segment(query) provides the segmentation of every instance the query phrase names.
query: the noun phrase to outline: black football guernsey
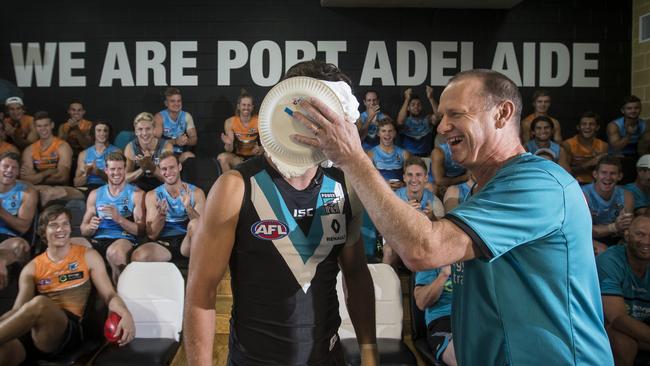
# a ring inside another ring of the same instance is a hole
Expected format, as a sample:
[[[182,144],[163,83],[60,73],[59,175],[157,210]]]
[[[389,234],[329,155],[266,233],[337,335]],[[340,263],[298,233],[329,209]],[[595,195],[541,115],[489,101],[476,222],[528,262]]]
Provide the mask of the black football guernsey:
[[[244,178],[245,190],[230,262],[233,303],[229,349],[230,363],[236,365],[334,365],[341,347],[336,347],[338,339],[337,332],[340,322],[336,289],[336,277],[339,271],[338,258],[344,245],[354,243],[359,236],[356,221],[352,224],[351,203],[342,172],[333,168],[320,168],[309,186],[300,192],[288,184],[263,156],[247,160],[236,168]]]

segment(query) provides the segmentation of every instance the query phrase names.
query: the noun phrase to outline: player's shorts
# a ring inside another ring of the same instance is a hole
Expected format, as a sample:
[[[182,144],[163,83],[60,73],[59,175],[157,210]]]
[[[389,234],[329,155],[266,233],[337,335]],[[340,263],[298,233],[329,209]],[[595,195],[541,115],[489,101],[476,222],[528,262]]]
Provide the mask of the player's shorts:
[[[435,359],[440,361],[444,352],[452,340],[451,325],[451,321],[450,316],[443,316],[432,321],[427,328],[427,342],[433,353]]]
[[[83,335],[80,318],[73,314],[63,309],[68,319],[68,323],[63,335],[62,341],[58,347],[54,352],[48,353],[39,350],[34,343],[30,332],[28,332],[19,338],[18,339],[24,348],[26,355],[26,360],[21,364],[26,365],[36,364],[38,360],[48,360],[57,358],[78,348],[83,341]]]
[[[106,255],[107,249],[113,242],[120,239],[124,239],[130,241],[135,248],[136,243],[129,239],[125,238],[92,238],[89,240],[94,250],[95,248],[103,258],[106,259]]]
[[[185,234],[179,235],[160,238],[159,239],[152,241],[166,248],[170,252],[172,257],[170,261],[179,266],[183,267],[187,267],[188,263],[188,258],[182,255],[180,250],[183,241],[185,237]]]
[[[17,237],[15,236],[14,236],[6,234],[0,234],[0,243],[6,240],[11,239]]]
[[[319,363],[319,365],[340,366],[346,366],[343,348],[340,339],[337,334],[336,338],[336,342],[333,344],[328,356],[328,360],[323,363]],[[247,366],[240,362],[234,361],[232,357],[233,353],[233,349],[241,350],[241,347],[235,347],[231,344],[229,344],[229,349],[228,358],[226,364],[229,366]],[[231,337],[229,341],[233,343],[233,335],[231,332]],[[231,330],[233,325],[231,319]]]

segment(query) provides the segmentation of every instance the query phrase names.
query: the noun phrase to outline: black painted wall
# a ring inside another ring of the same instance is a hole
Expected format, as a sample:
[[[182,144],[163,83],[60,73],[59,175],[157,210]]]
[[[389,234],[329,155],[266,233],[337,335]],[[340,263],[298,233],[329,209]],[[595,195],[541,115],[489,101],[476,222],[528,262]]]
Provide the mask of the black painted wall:
[[[598,72],[590,72],[601,79],[597,88],[573,88],[570,81],[565,87],[549,88],[553,97],[552,114],[561,120],[565,137],[573,134],[575,122],[582,111],[592,109],[601,114],[605,122],[617,115],[621,98],[630,92],[631,1],[597,1],[526,0],[510,10],[371,9],[321,8],[318,0],[166,1],[156,2],[142,1],[122,2],[53,1],[47,2],[14,1],[3,4],[0,16],[0,78],[16,84],[9,43],[46,42],[86,42],[85,68],[81,73],[87,77],[87,87],[21,87],[30,113],[44,108],[62,122],[69,99],[79,98],[85,101],[88,119],[106,118],[120,129],[130,129],[132,118],[141,111],[155,112],[161,109],[163,86],[133,87],[98,87],[108,42],[125,41],[132,69],[135,63],[135,41],[159,41],[168,47],[170,41],[198,41],[198,52],[186,54],[197,58],[197,68],[185,73],[198,75],[198,86],[182,87],[185,109],[193,114],[198,124],[200,143],[199,154],[214,156],[220,148],[219,134],[225,119],[232,114],[234,102],[241,88],[245,88],[256,97],[258,105],[269,88],[252,85],[248,67],[232,71],[230,86],[217,86],[217,42],[221,40],[240,40],[250,48],[259,40],[273,40],[282,46],[285,40],[347,40],[347,51],[339,55],[339,66],[358,83],[369,40],[385,41],[395,74],[395,41],[419,41],[426,45],[433,41],[474,41],[474,67],[490,68],[497,42],[514,42],[520,65],[523,42],[561,42],[570,48],[573,42],[599,43]],[[384,110],[395,116],[400,105],[403,86],[382,86],[377,78],[373,86],[382,96]],[[530,112],[530,97],[535,87],[522,88],[525,102],[525,114]],[[368,87],[363,86],[354,90],[360,97]],[[57,63],[52,84],[57,85]],[[443,86],[435,86],[435,92],[438,97]],[[454,75],[454,69],[446,69],[446,75]],[[424,87],[419,85],[417,92],[424,95]]]

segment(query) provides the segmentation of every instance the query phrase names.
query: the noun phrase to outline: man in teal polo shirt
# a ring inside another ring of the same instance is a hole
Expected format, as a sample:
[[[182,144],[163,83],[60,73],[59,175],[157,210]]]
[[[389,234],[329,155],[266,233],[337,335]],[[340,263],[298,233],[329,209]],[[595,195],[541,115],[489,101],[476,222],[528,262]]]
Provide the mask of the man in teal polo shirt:
[[[650,351],[650,272],[647,267],[650,263],[650,216],[637,216],[625,234],[626,245],[619,245],[611,247],[597,258],[597,263],[605,317],[607,322],[607,329],[617,365],[632,365],[639,350]]]
[[[636,164],[637,173],[637,177],[635,181],[628,184],[622,187],[632,193],[634,200],[634,213],[637,215],[641,215],[646,214],[650,205],[650,154],[646,154],[639,158]]]
[[[452,330],[458,365],[613,365],[613,358],[603,323],[602,307],[592,243],[590,214],[578,183],[563,169],[556,164],[525,152],[519,140],[519,123],[521,112],[521,96],[516,85],[502,74],[489,70],[468,70],[455,75],[442,93],[438,113],[443,116],[437,130],[450,146],[454,160],[472,172],[477,179],[472,196],[441,220],[431,222],[394,196],[364,154],[355,128],[317,99],[307,98],[300,103],[306,113],[294,113],[294,117],[313,131],[316,137],[294,136],[295,140],[321,149],[345,173],[377,227],[411,269],[419,271],[459,262],[452,274],[453,283]]]

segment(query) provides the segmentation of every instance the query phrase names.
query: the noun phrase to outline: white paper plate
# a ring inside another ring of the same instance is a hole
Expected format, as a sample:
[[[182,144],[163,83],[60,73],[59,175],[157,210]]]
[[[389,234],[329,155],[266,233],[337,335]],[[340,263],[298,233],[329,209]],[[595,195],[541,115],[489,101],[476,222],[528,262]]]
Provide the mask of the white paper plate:
[[[264,98],[259,111],[259,132],[262,144],[269,154],[285,163],[298,167],[314,166],[325,160],[326,156],[318,149],[296,143],[289,138],[293,133],[313,137],[312,131],[290,116],[284,109],[288,108],[293,111],[301,111],[300,107],[293,102],[298,98],[315,97],[321,100],[330,108],[339,114],[343,114],[343,108],[337,96],[328,86],[317,79],[299,76],[287,79],[274,86]]]

